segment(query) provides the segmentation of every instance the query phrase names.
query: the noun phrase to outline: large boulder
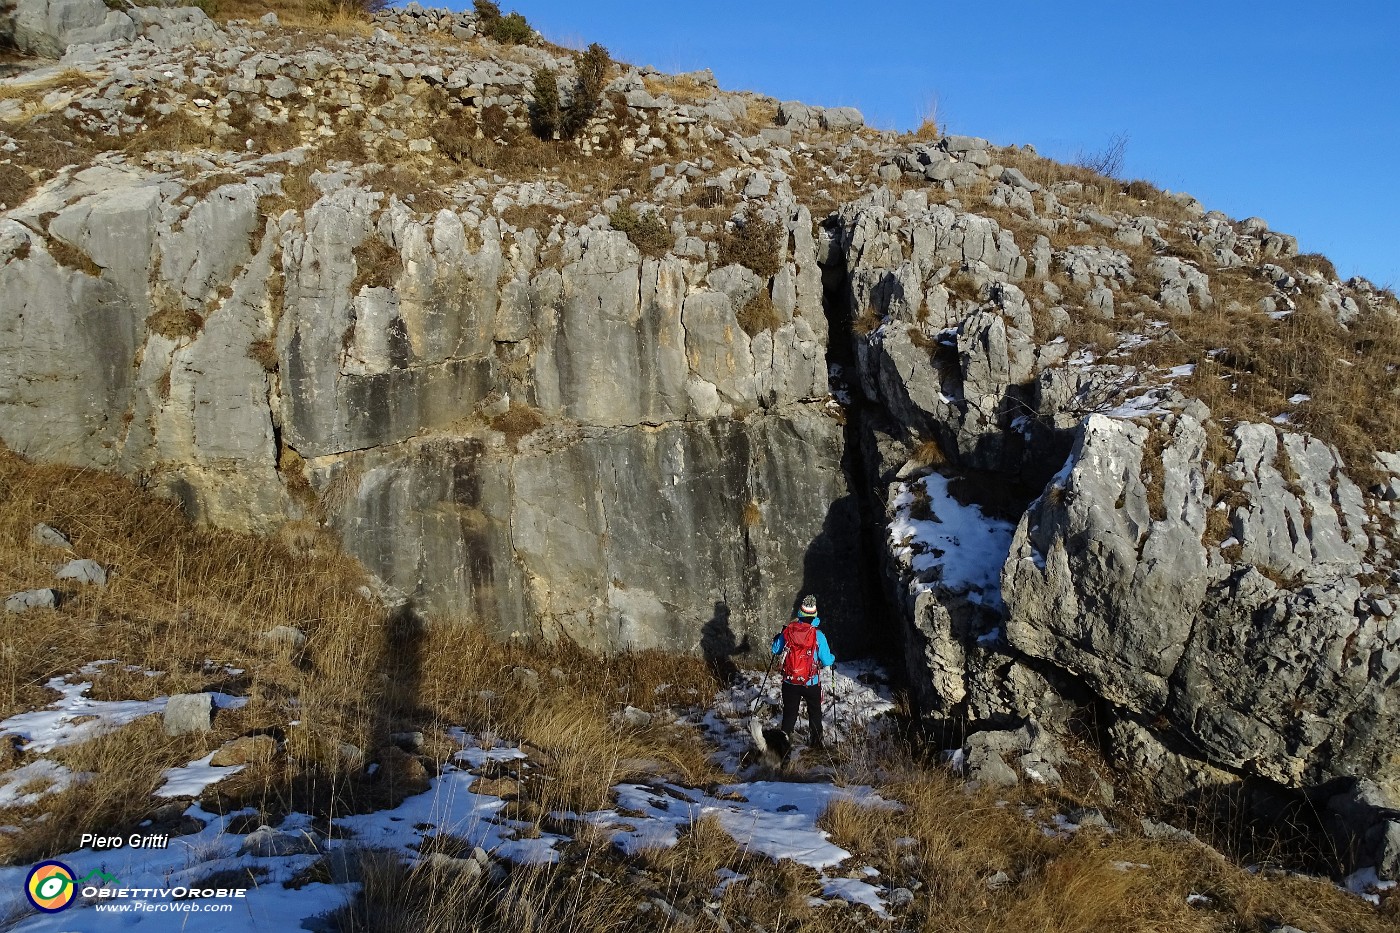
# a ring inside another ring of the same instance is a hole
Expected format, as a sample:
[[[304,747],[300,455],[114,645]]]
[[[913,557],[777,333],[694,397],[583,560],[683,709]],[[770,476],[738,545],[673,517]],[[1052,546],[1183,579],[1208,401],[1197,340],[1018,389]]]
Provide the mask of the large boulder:
[[[127,12],[111,8],[100,0],[18,0],[0,15],[0,30],[19,51],[48,58],[60,58],[72,44],[97,44],[134,38],[138,33],[137,25]]]
[[[1335,452],[1311,438],[1252,424],[1236,429],[1237,458],[1226,471],[1242,482],[1229,509],[1237,538],[1225,542],[1206,541],[1204,434],[1199,421],[1185,413],[1145,424],[1093,415],[1088,418],[1066,466],[1021,520],[1003,576],[1009,642],[1019,651],[1077,675],[1125,715],[1148,722],[1210,764],[1300,790],[1359,773],[1384,783],[1400,778],[1390,739],[1400,722],[1400,626],[1377,626],[1355,576],[1365,547],[1354,489],[1340,472]],[[1283,461],[1259,451],[1294,452]],[[1297,574],[1297,583],[1286,587],[1275,581]]]

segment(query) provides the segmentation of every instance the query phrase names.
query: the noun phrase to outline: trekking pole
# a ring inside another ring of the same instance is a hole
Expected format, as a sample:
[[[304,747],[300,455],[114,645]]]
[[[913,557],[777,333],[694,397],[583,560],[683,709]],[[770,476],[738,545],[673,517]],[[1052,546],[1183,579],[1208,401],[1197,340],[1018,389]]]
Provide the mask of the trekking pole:
[[[828,687],[823,690],[823,718],[827,718],[829,712],[833,721],[831,726],[835,726],[834,715],[836,704],[834,686],[834,668],[827,668],[827,679]],[[837,730],[833,728],[829,732],[834,742],[837,735]]]
[[[767,686],[777,656],[770,653],[770,662],[766,671],[759,693],[752,702],[750,708],[751,713],[757,710],[759,702],[763,699],[766,694]]]

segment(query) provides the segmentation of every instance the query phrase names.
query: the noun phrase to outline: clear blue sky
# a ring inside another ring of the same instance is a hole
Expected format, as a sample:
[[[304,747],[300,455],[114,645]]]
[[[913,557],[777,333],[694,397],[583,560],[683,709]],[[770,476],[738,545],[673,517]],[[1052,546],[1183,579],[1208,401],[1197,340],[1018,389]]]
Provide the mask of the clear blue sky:
[[[1128,136],[1125,174],[1189,193],[1233,217],[1262,216],[1275,229],[1298,236],[1303,251],[1327,253],[1344,277],[1357,273],[1400,289],[1400,0],[1212,0],[1115,0],[1048,0],[880,2],[673,0],[500,0],[503,11],[518,10],[551,40],[578,47],[597,40],[620,59],[673,71],[712,67],[722,86],[826,105],[854,105],[878,128],[911,129],[936,99],[939,122],[954,132],[984,136],[999,144],[1032,143],[1044,154],[1063,159],[1104,147],[1116,133]]]

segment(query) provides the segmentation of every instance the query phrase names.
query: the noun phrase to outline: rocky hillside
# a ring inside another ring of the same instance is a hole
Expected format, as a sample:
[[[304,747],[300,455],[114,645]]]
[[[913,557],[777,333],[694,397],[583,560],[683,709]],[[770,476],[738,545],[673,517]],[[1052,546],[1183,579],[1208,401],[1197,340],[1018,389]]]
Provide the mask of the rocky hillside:
[[[721,90],[708,72],[670,76],[559,49],[527,34],[501,44],[475,16],[407,8],[343,30],[283,26],[276,17],[215,24],[197,10],[20,0],[8,32],[22,50],[62,56],[1,84],[0,440],[26,457],[119,470],[180,500],[189,515],[218,526],[296,534],[324,525],[379,579],[386,598],[511,633],[608,650],[653,647],[728,656],[760,643],[802,593],[817,592],[840,654],[898,637],[919,709],[984,781],[1053,778],[1064,738],[1091,739],[1164,798],[1193,802],[1222,788],[1282,807],[1306,798],[1335,830],[1352,863],[1400,874],[1400,794],[1396,500],[1400,498],[1400,304],[1365,280],[1338,281],[1331,264],[1257,218],[1235,221],[1190,198],[929,127],[913,136],[871,131],[857,113]]]

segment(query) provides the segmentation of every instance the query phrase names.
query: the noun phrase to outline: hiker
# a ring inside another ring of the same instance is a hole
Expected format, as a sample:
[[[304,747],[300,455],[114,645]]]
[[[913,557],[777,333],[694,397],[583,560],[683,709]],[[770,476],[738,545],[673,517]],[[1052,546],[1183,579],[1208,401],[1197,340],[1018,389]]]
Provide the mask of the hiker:
[[[821,621],[817,614],[817,604],[814,596],[809,595],[804,598],[796,618],[791,620],[774,639],[772,645],[772,655],[783,654],[783,680],[781,689],[783,705],[782,731],[790,738],[797,722],[799,704],[805,700],[810,730],[809,747],[823,749],[820,668],[833,666],[835,660],[824,634],[818,631]]]

